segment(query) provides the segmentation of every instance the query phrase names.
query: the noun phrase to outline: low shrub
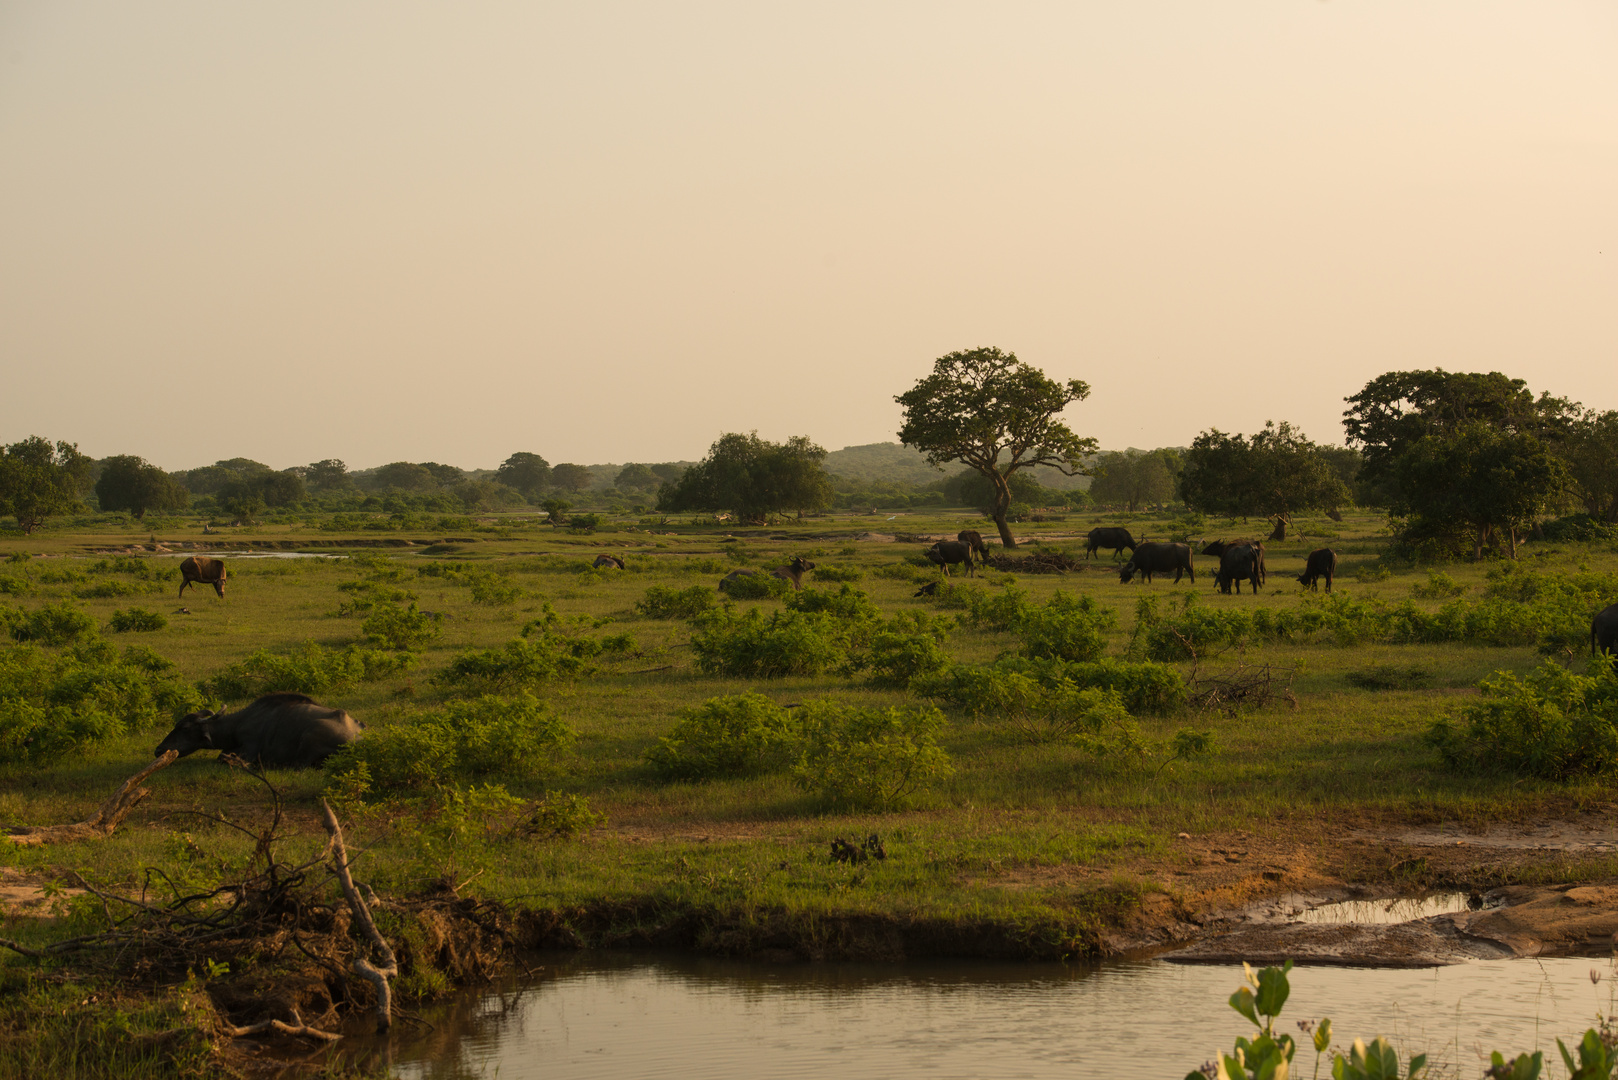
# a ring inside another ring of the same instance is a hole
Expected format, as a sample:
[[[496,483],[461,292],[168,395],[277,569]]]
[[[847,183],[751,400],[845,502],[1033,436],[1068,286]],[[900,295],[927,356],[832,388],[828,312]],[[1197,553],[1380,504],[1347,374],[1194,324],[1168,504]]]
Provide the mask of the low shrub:
[[[291,653],[279,654],[261,648],[202,683],[209,697],[227,701],[240,701],[271,692],[297,692],[315,695],[348,689],[360,682],[373,682],[410,670],[416,662],[416,655],[405,652],[391,652],[352,645],[340,650],[328,649],[310,640]]]
[[[936,708],[886,709],[852,707],[825,698],[805,705],[797,718],[802,740],[799,760],[792,770],[798,786],[833,805],[882,810],[898,808],[954,773],[947,753],[937,745],[937,734],[944,721]]]
[[[856,582],[862,579],[864,575],[862,571],[853,568],[824,565],[819,565],[811,572],[813,580],[833,583],[839,583]]]
[[[1468,590],[1467,586],[1458,582],[1442,571],[1433,569],[1428,571],[1428,580],[1424,583],[1416,583],[1411,586],[1412,596],[1421,599],[1449,599],[1465,594]]]
[[[669,734],[660,738],[658,744],[645,754],[646,761],[661,777],[678,779],[706,779],[757,774],[785,766],[797,741],[795,729],[786,711],[762,695],[751,693],[713,698],[699,706],[682,711]]]
[[[1434,676],[1431,671],[1418,667],[1401,667],[1394,665],[1383,664],[1348,672],[1346,678],[1352,684],[1363,689],[1378,691],[1427,689],[1434,684]]]
[[[834,617],[823,613],[790,609],[773,612],[767,619],[757,607],[738,615],[730,611],[713,611],[697,620],[692,646],[698,669],[707,674],[757,678],[820,674],[838,668],[847,662],[850,643],[850,627]]]
[[[1006,728],[1022,738],[1036,742],[1065,741],[1097,756],[1144,753],[1147,747],[1118,690],[1080,686],[1065,678],[1044,682],[1031,673],[999,666],[983,668],[957,664],[942,676],[916,684],[917,693],[953,704],[981,721]]]
[[[1106,650],[1106,631],[1116,626],[1116,614],[1109,609],[1101,607],[1092,596],[1076,597],[1057,591],[1045,605],[1025,607],[1013,629],[1022,637],[1022,652],[1027,657],[1079,661],[1095,660]]]
[[[646,618],[659,619],[692,619],[719,606],[716,591],[705,586],[694,586],[680,591],[669,587],[655,585],[648,588],[642,600],[636,603],[635,610]]]
[[[361,628],[367,638],[388,648],[399,650],[406,650],[421,646],[437,638],[441,632],[441,616],[420,611],[414,602],[407,609],[390,604],[378,606],[363,622]]]
[[[130,582],[117,580],[102,580],[73,587],[72,596],[82,599],[106,599],[145,594],[151,591],[148,587]]]
[[[164,629],[168,624],[166,617],[160,613],[137,607],[115,611],[109,618],[109,628],[116,633],[133,632],[150,632]]]
[[[583,795],[548,790],[543,796],[524,807],[514,830],[526,836],[556,839],[571,839],[606,824],[606,814],[592,810],[588,799]]]
[[[29,642],[51,646],[62,646],[95,636],[98,622],[90,614],[64,600],[55,604],[44,605],[31,611],[16,609],[0,609],[0,619],[3,619],[12,638],[19,642]]]
[[[993,630],[1018,631],[1026,617],[1034,608],[1029,593],[1010,578],[1004,578],[997,589],[987,590],[980,588],[961,588],[950,583],[941,586],[941,592],[959,589],[958,595],[964,600],[967,611],[966,620],[974,626]]]
[[[453,659],[447,669],[438,676],[439,681],[452,685],[480,684],[508,688],[536,687],[552,681],[592,674],[597,668],[589,661],[606,653],[627,653],[635,650],[634,639],[627,634],[609,635],[598,638],[571,636],[547,628],[529,634],[532,625],[524,630],[526,636],[496,648],[463,652]]]
[[[1546,540],[1561,542],[1582,542],[1618,540],[1618,524],[1606,522],[1584,513],[1577,513],[1541,523],[1540,528]]]
[[[938,636],[928,633],[912,633],[884,630],[873,634],[861,666],[868,672],[867,680],[878,687],[908,688],[914,680],[931,676],[945,669],[951,662]]]
[[[43,763],[127,732],[160,728],[203,704],[197,688],[179,676],[173,664],[151,650],[137,645],[120,653],[100,639],[53,656],[31,645],[0,646],[0,762],[25,761]]]
[[[1578,675],[1549,660],[1523,679],[1502,671],[1478,684],[1484,700],[1462,707],[1459,717],[1444,717],[1433,723],[1426,737],[1449,768],[1486,772],[1507,772],[1561,781],[1579,774],[1609,773],[1618,762],[1618,670],[1609,656],[1591,657],[1586,675]]]
[[[341,616],[374,610],[378,605],[415,603],[418,598],[414,592],[378,581],[353,581],[340,583],[336,588],[350,595],[348,599],[340,603],[337,614]]]
[[[1136,714],[1168,714],[1186,704],[1188,688],[1184,679],[1176,668],[1168,664],[1151,661],[1138,662],[1109,658],[1086,662],[1067,662],[1056,660],[1008,657],[996,662],[995,668],[1027,674],[1049,688],[1065,682],[1077,687],[1111,690],[1117,692],[1130,712]]]
[[[792,593],[787,597],[786,607],[793,610],[826,614],[838,619],[854,622],[880,620],[881,612],[865,592],[844,584],[836,592],[811,588]]]
[[[718,588],[732,598],[744,600],[782,599],[793,591],[789,580],[764,573],[755,573],[734,577],[727,577],[721,580]]]
[[[352,798],[368,799],[429,790],[493,774],[528,775],[553,767],[559,753],[571,744],[576,734],[543,703],[526,693],[510,697],[484,695],[472,700],[455,701],[389,726],[372,730],[328,759],[325,766],[332,783]]]

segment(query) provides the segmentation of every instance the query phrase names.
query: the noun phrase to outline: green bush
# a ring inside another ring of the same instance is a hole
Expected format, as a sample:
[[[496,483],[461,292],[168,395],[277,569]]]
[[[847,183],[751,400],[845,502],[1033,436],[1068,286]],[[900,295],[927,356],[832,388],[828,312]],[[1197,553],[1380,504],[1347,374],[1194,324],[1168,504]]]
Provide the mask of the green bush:
[[[835,592],[811,588],[793,593],[787,597],[786,607],[793,610],[826,614],[838,619],[856,622],[868,620],[879,620],[882,614],[866,593],[844,584]]]
[[[1028,592],[1016,584],[1015,578],[1003,578],[997,589],[991,591],[977,587],[963,588],[947,583],[940,587],[940,593],[952,593],[957,589],[967,608],[966,620],[976,627],[1004,631],[1017,631],[1034,608]]]
[[[521,833],[531,837],[570,839],[606,824],[606,815],[592,810],[586,797],[575,793],[565,793],[558,791],[548,791],[541,797],[524,808],[516,828]]]
[[[848,661],[850,629],[833,615],[789,609],[773,612],[767,619],[757,607],[739,616],[729,611],[715,611],[701,617],[691,643],[697,666],[705,674],[741,677],[767,677],[820,674],[838,668]]]
[[[51,646],[60,646],[95,636],[97,624],[93,616],[65,600],[58,603],[44,605],[31,611],[12,609],[0,609],[0,616],[6,623],[11,637],[18,642],[30,642]]]
[[[469,580],[472,602],[492,606],[507,605],[513,603],[525,594],[520,586],[509,584],[492,574],[474,576]]]
[[[779,599],[784,598],[793,591],[790,581],[765,573],[757,573],[750,575],[721,579],[719,590],[736,599],[746,600]]]
[[[98,599],[117,598],[148,593],[150,589],[144,586],[129,582],[116,580],[103,580],[74,587],[71,593],[74,597],[82,599]]]
[[[1428,573],[1428,580],[1424,583],[1416,583],[1411,586],[1411,596],[1422,599],[1448,599],[1463,595],[1468,591],[1468,587],[1456,581],[1446,573],[1432,568]]]
[[[1100,607],[1092,596],[1076,597],[1057,591],[1045,605],[1026,608],[1015,628],[1023,640],[1022,652],[1028,657],[1080,661],[1096,660],[1105,650],[1107,631],[1116,625],[1116,615],[1109,609]]]
[[[705,779],[756,774],[784,766],[796,742],[795,729],[786,711],[760,694],[745,694],[713,698],[701,705],[681,712],[672,730],[644,755],[649,765],[661,776],[680,779]]]
[[[645,617],[656,619],[691,619],[716,608],[718,604],[715,590],[702,586],[693,586],[684,590],[676,590],[670,587],[654,585],[648,588],[642,600],[636,603],[635,609]]]
[[[952,704],[983,722],[1008,729],[1020,737],[1035,742],[1061,741],[1073,744],[1096,756],[1144,753],[1147,748],[1121,694],[1115,689],[1081,686],[1061,676],[1042,680],[1034,673],[1003,666],[983,667],[956,665],[937,677],[919,681],[912,687],[919,694]]]
[[[440,617],[420,611],[414,602],[407,609],[388,604],[379,606],[363,622],[361,628],[367,638],[390,649],[405,650],[417,647],[437,638],[441,631]]]
[[[1578,774],[1606,774],[1618,763],[1618,675],[1611,657],[1592,656],[1585,675],[1578,675],[1549,660],[1523,679],[1502,671],[1478,684],[1484,700],[1462,707],[1459,718],[1441,718],[1432,725],[1426,738],[1450,768],[1487,772],[1507,772],[1561,781]]]
[[[1056,660],[1009,657],[996,662],[995,668],[1027,674],[1049,688],[1066,682],[1076,687],[1111,690],[1118,693],[1132,714],[1163,714],[1172,712],[1185,704],[1187,697],[1187,686],[1179,671],[1171,665],[1152,661],[1138,662],[1109,658],[1088,662],[1067,662]]]
[[[950,658],[943,648],[939,637],[930,633],[908,633],[884,630],[873,635],[862,665],[868,672],[868,681],[877,686],[903,688],[910,686],[913,680],[933,675],[949,666]]]
[[[627,653],[635,650],[634,639],[627,634],[609,635],[598,638],[568,636],[534,623],[524,629],[525,637],[496,648],[463,652],[454,658],[438,680],[452,685],[479,684],[512,688],[536,687],[555,680],[592,674],[597,668],[588,661],[607,653]]]
[[[576,734],[543,703],[526,693],[512,697],[482,696],[473,700],[455,701],[396,724],[372,730],[328,759],[325,767],[334,784],[354,797],[369,798],[423,791],[493,774],[529,775],[554,766],[558,754],[573,742]]]
[[[862,579],[864,575],[862,571],[853,568],[843,567],[818,565],[811,573],[813,580],[831,583],[856,582]]]
[[[160,613],[137,607],[116,611],[109,618],[109,627],[114,632],[149,632],[163,629],[168,625],[166,617]]]
[[[336,588],[350,595],[350,599],[340,603],[337,614],[341,616],[372,610],[380,604],[403,604],[416,602],[418,598],[414,592],[377,581],[353,581],[340,583]]]
[[[827,698],[805,704],[798,718],[802,741],[799,761],[792,770],[799,787],[834,805],[883,810],[902,806],[954,772],[949,756],[936,743],[944,719],[936,708],[881,709],[846,706]]]
[[[351,645],[341,650],[330,650],[310,640],[290,654],[277,654],[265,649],[257,650],[241,661],[228,666],[202,685],[210,697],[228,701],[240,701],[273,692],[296,692],[315,695],[348,689],[360,682],[374,682],[411,669],[418,658],[409,653],[393,653]]]
[[[1585,513],[1578,513],[1543,522],[1540,527],[1546,539],[1558,542],[1577,542],[1608,541],[1618,539],[1618,525],[1602,521]]]
[[[147,648],[130,647],[120,656],[110,644],[97,640],[53,656],[31,645],[0,646],[0,762],[25,761],[43,763],[129,731],[151,730],[168,724],[202,705],[198,689],[178,676],[173,664]]]

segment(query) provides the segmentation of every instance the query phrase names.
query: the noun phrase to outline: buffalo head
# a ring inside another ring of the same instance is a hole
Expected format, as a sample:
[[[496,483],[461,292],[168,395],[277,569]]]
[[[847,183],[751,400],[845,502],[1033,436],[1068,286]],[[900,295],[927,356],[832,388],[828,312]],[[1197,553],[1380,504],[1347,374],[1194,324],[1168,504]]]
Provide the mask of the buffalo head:
[[[160,756],[170,750],[176,750],[181,758],[197,751],[212,748],[213,742],[212,722],[225,712],[222,708],[215,712],[204,710],[189,714],[177,722],[171,731],[158,745],[153,756]]]

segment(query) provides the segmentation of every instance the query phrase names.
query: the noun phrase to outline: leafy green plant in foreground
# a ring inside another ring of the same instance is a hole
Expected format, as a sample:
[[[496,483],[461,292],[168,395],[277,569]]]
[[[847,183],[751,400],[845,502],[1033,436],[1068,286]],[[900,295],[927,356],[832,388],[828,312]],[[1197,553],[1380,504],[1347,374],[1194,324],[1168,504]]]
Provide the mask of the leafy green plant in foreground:
[[[795,728],[786,711],[763,695],[751,693],[713,698],[699,706],[682,711],[672,730],[644,755],[653,769],[666,778],[695,779],[749,775],[785,766],[797,742]]]
[[[150,632],[164,629],[168,624],[167,618],[160,613],[137,607],[115,611],[109,619],[109,627],[114,633],[133,632]]]
[[[397,650],[406,650],[423,645],[439,636],[441,629],[440,617],[421,611],[413,601],[407,609],[386,603],[378,605],[362,624],[361,628],[366,637],[383,646]]]

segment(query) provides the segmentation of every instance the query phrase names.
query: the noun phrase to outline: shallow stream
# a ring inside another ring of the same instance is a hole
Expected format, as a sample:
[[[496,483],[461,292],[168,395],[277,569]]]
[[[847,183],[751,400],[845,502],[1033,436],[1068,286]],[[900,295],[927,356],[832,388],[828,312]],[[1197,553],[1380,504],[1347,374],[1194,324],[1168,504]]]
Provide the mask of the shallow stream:
[[[1180,1078],[1251,1029],[1225,1002],[1242,981],[1241,967],[1144,961],[1079,965],[945,961],[897,964],[771,964],[680,955],[592,954],[542,958],[537,979],[473,993],[424,1014],[435,1030],[396,1029],[391,1044],[368,1036],[345,1040],[348,1053],[373,1062],[389,1061],[404,1078],[499,1077],[503,1080],[660,1077],[749,1078],[1051,1077]],[[1387,1035],[1404,1053],[1427,1051],[1461,1077],[1478,1075],[1490,1049],[1547,1050],[1561,1072],[1554,1039],[1581,1032],[1614,1007],[1611,964],[1587,959],[1489,961],[1418,970],[1317,967],[1295,969],[1282,1027],[1298,1036],[1294,1021],[1330,1015],[1339,1040]],[[1311,1075],[1315,1054],[1302,1037],[1298,1063]]]

